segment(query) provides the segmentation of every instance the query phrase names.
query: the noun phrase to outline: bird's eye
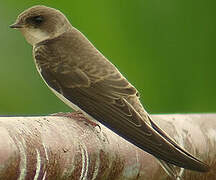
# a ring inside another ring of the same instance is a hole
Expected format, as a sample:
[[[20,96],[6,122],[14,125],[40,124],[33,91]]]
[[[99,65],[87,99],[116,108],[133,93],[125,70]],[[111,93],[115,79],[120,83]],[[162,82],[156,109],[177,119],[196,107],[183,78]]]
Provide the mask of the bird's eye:
[[[44,18],[41,16],[35,16],[31,18],[31,20],[34,24],[39,25],[44,21]]]

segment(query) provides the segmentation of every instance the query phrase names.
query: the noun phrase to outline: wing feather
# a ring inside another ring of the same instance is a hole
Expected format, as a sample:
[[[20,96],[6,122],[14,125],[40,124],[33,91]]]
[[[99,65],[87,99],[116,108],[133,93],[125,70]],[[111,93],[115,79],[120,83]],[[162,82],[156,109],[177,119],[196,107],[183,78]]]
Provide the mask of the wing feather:
[[[94,55],[93,59],[86,61],[85,65],[75,60],[80,58],[70,59],[74,57],[65,55],[63,59],[59,54],[57,50],[52,50],[52,48],[43,44],[35,49],[35,58],[41,69],[41,74],[49,86],[53,88],[71,102],[76,105],[85,112],[111,129],[118,134],[142,149],[152,154],[158,158],[166,161],[175,165],[194,170],[203,171],[207,170],[209,167],[182,149],[160,130],[154,123],[150,124],[151,121],[148,115],[142,117],[137,108],[138,107],[142,109],[142,105],[135,106],[132,102],[140,103],[136,102],[137,96],[137,91],[119,72],[112,64],[101,55]],[[47,65],[48,60],[51,64]],[[75,62],[71,63],[73,59]],[[58,84],[58,88],[57,88],[56,83]]]

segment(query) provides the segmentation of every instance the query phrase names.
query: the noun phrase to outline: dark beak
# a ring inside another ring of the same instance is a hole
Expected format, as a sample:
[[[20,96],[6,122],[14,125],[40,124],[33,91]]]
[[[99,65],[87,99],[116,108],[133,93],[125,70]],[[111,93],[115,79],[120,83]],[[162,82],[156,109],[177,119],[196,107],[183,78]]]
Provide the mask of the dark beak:
[[[13,28],[23,28],[24,26],[24,25],[16,23],[13,24],[8,27]]]

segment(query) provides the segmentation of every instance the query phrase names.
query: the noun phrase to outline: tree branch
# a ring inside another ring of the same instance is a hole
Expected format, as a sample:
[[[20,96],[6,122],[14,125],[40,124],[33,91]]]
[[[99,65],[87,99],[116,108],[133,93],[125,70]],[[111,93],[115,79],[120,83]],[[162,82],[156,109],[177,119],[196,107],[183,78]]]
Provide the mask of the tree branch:
[[[125,180],[133,179],[148,180],[169,179],[154,157],[134,146],[123,139],[102,125],[100,125],[101,129],[98,127],[94,127],[87,123],[82,115],[78,113],[73,113],[72,118],[51,116],[33,117],[0,117],[0,179],[5,179],[10,180],[17,179],[22,180],[26,179],[57,180],[86,180],[100,179]],[[152,115],[153,120],[182,146],[188,151],[211,166],[211,171],[208,173],[200,173],[178,168],[182,176],[186,180],[216,180],[216,114],[174,114],[172,115]]]

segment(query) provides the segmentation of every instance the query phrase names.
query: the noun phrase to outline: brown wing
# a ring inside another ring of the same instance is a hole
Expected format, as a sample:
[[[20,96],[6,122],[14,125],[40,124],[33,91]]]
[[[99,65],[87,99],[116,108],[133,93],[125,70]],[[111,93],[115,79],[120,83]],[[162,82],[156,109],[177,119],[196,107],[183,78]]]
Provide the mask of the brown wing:
[[[155,156],[156,157],[165,161],[188,169],[200,171],[207,171],[209,167],[183,150],[160,130],[155,124],[149,125],[145,119],[143,119],[133,106],[126,100],[130,97],[136,98],[137,91],[118,71],[112,64],[102,56],[98,59],[96,58],[91,62],[84,65],[77,62],[75,66],[71,66],[69,62],[59,61],[58,65],[54,67],[50,66],[41,66],[41,74],[48,85],[60,93],[71,102],[76,105],[88,114],[118,134],[137,146]],[[54,62],[58,56],[53,50],[46,45],[46,51],[44,51],[44,44],[43,48],[37,47],[35,59],[42,62],[49,61],[43,58],[49,58],[50,61]],[[49,52],[49,57],[43,55]]]

